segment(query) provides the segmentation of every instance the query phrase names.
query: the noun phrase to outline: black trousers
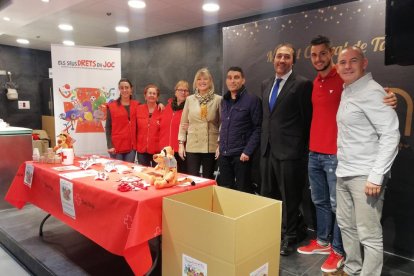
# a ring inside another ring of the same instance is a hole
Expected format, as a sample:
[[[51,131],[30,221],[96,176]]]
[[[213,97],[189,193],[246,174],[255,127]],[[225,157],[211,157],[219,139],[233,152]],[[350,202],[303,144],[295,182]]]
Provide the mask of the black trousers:
[[[139,153],[139,152],[137,153],[138,163],[141,165],[149,167],[155,167],[156,164],[155,163],[153,160],[153,154],[145,153]]]
[[[226,156],[220,155],[218,162],[219,163],[220,177],[219,185],[233,189],[245,192],[252,193],[253,189],[251,181],[251,161],[244,162],[240,161],[240,155],[234,156]]]
[[[306,169],[307,171],[306,159],[282,160],[275,158],[269,151],[261,158],[261,174],[262,178],[261,189],[261,195],[282,201],[282,236],[292,242],[296,242],[298,239],[297,235],[304,232],[304,225],[303,216],[300,211],[300,207],[302,200],[303,190],[306,183]]]
[[[214,179],[215,156],[215,153],[191,153],[187,152],[186,155],[186,161],[188,174],[196,176],[200,176],[200,166],[202,166],[202,176],[205,178]]]
[[[178,153],[177,151],[175,154],[174,152],[174,155],[176,159],[177,163],[177,171],[180,173],[186,173],[184,174],[188,173],[187,170],[187,168],[186,161],[181,159],[181,158]]]

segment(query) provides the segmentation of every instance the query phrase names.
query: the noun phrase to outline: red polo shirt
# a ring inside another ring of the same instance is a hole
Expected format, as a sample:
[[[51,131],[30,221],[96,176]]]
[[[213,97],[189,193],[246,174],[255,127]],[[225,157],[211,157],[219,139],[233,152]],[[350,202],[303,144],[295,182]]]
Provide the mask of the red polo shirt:
[[[324,79],[320,74],[314,79],[312,97],[313,113],[310,134],[310,146],[309,144],[310,151],[326,154],[337,154],[337,129],[336,116],[340,101],[343,88],[343,81],[340,77],[335,68],[334,67]]]

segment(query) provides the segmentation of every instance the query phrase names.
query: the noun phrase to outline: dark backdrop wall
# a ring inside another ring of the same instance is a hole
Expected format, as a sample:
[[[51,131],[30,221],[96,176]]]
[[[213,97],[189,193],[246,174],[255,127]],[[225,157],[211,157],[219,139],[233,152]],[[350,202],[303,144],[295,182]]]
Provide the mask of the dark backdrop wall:
[[[9,101],[6,96],[5,83],[9,81],[8,76],[0,75],[0,117],[11,125],[15,126],[26,127],[34,129],[41,129],[41,103],[40,84],[42,80],[48,78],[48,70],[51,66],[51,61],[50,52],[0,45],[0,70],[5,70],[12,73],[12,81],[18,85],[18,100],[30,101],[30,109],[25,109],[19,110],[17,101]]]
[[[330,37],[335,50],[336,55],[347,45],[358,45],[363,48],[369,61],[368,70],[372,72],[374,77],[380,84],[393,88],[397,94],[399,102],[397,109],[400,123],[401,139],[401,148],[392,168],[392,180],[387,189],[383,213],[384,237],[385,250],[413,258],[414,256],[414,225],[413,221],[414,207],[413,201],[414,195],[414,172],[413,168],[414,160],[413,110],[414,88],[414,66],[384,66],[385,0],[365,0],[315,9],[284,16],[280,16],[229,27],[223,28],[223,58],[224,68],[234,65],[238,65],[244,68],[247,77],[246,86],[252,92],[260,95],[260,83],[266,78],[274,75],[272,59],[274,47],[278,44],[284,42],[291,42],[297,48],[297,61],[294,67],[295,71],[311,79],[317,75],[310,62],[309,41],[319,33]]]

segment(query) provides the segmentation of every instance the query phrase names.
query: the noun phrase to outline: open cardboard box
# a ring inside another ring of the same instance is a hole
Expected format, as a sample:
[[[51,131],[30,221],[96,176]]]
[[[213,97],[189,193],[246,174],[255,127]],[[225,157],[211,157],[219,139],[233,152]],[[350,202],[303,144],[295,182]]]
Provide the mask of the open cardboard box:
[[[280,201],[241,192],[217,186],[211,186],[163,198],[162,275],[220,275],[233,276],[248,275],[279,275],[282,205]]]

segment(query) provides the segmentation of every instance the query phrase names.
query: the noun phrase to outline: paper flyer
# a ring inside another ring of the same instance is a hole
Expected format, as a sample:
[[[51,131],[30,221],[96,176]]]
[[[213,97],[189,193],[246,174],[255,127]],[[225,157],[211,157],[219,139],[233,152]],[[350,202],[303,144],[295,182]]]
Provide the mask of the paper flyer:
[[[69,165],[67,166],[53,167],[54,170],[61,171],[79,170],[82,168],[73,165]]]
[[[59,176],[63,177],[70,180],[77,178],[87,177],[92,176],[96,176],[98,172],[96,170],[90,169],[92,170],[86,170],[78,171],[67,173],[59,174]]]
[[[207,276],[207,264],[193,258],[184,254],[182,256],[182,276]]]
[[[64,179],[60,178],[60,193],[62,205],[63,213],[73,218],[74,219],[76,218],[75,211],[73,196],[73,183]]]
[[[34,166],[30,164],[26,164],[24,179],[24,184],[31,188],[33,176],[34,170]]]
[[[254,271],[250,273],[250,276],[265,276],[269,275],[268,268],[268,263],[267,263],[263,265]]]

